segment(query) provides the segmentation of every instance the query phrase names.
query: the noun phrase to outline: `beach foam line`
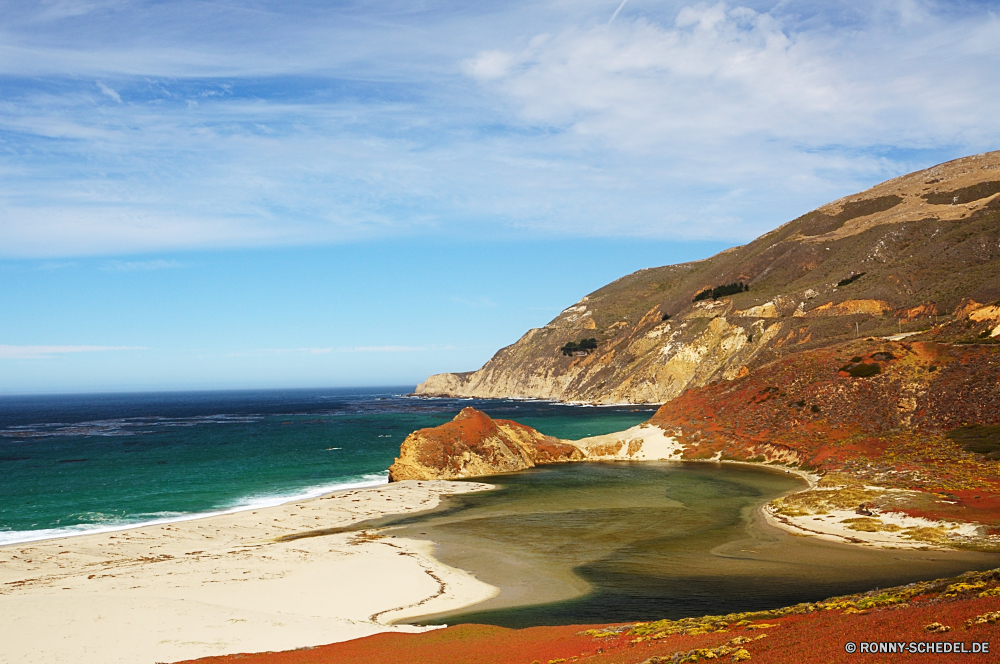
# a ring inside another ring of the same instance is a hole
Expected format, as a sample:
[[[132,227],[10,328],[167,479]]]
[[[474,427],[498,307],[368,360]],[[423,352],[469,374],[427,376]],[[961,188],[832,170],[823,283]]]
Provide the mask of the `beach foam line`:
[[[297,493],[289,493],[249,496],[241,499],[231,506],[203,512],[158,512],[159,518],[141,518],[154,515],[148,513],[135,515],[102,523],[88,523],[56,528],[14,531],[0,531],[0,546],[4,546],[53,539],[122,531],[137,528],[201,519],[240,512],[267,508],[293,502],[315,498],[340,491],[378,486],[389,483],[387,473],[363,475],[355,480],[314,486]]]

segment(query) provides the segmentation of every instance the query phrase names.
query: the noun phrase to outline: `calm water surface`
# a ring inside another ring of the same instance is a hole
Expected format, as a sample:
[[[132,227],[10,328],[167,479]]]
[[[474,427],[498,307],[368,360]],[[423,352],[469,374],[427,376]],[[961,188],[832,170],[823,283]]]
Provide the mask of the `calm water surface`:
[[[545,624],[579,624],[646,620],[772,608],[844,594],[1000,566],[999,555],[962,552],[879,550],[789,535],[764,524],[758,507],[783,493],[805,487],[802,479],[769,469],[725,464],[668,462],[616,463],[611,462],[551,466],[487,479],[503,486],[497,491],[452,497],[446,510],[401,521],[389,534],[430,539],[438,543],[438,558],[502,589],[499,597],[465,612],[435,617],[426,622],[474,622],[516,627]]]

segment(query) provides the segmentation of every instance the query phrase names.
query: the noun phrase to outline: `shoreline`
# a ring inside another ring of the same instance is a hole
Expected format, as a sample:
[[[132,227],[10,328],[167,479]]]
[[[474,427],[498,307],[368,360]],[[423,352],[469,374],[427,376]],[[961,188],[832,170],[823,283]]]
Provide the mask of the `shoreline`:
[[[287,504],[325,497],[346,491],[384,486],[389,483],[387,478],[383,481],[363,481],[314,487],[301,493],[292,495],[279,495],[260,497],[258,502],[254,502],[202,512],[179,513],[175,515],[131,523],[122,523],[113,525],[79,524],[61,529],[42,529],[35,531],[0,531],[0,548],[24,544],[45,542],[58,539],[66,539],[168,525],[184,522],[212,518],[249,511],[267,509]],[[11,533],[26,534],[28,538],[5,542],[2,537]],[[46,533],[36,537],[30,533]]]
[[[363,637],[380,632],[418,632],[437,628],[388,624],[420,615],[458,610],[494,596],[499,590],[435,559],[431,542],[382,536],[366,530],[347,530],[361,522],[390,515],[419,513],[439,506],[442,496],[494,488],[484,482],[405,482],[342,490],[316,498],[294,500],[273,506],[113,531],[10,544],[0,547],[0,604],[7,619],[0,624],[0,637],[8,660],[27,664],[57,661],[151,663],[233,653],[289,650]],[[285,537],[317,530],[334,531],[322,537]]]
[[[986,527],[977,522],[938,520],[912,516],[888,509],[865,513],[857,510],[858,501],[849,507],[843,504],[827,505],[815,509],[784,511],[780,504],[784,501],[794,503],[810,494],[821,496],[826,492],[832,497],[840,490],[846,490],[853,486],[861,486],[867,493],[878,496],[916,492],[877,485],[865,485],[857,480],[845,478],[836,486],[821,486],[821,480],[825,475],[777,462],[760,462],[723,459],[719,452],[711,458],[695,459],[679,458],[684,449],[675,438],[655,424],[644,423],[623,431],[576,440],[563,441],[579,447],[587,457],[565,463],[588,461],[642,461],[653,460],[704,463],[731,464],[793,474],[805,481],[807,486],[797,491],[792,491],[761,506],[758,510],[767,524],[793,535],[813,537],[834,542],[887,549],[929,549],[947,551],[962,548],[984,551],[1000,550],[1000,537],[988,536]],[[650,436],[649,429],[656,431]]]

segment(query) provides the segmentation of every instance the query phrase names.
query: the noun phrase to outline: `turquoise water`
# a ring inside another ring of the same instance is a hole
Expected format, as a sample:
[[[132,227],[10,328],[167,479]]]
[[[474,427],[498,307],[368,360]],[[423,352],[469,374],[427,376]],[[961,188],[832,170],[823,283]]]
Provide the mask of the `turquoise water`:
[[[101,531],[154,522],[192,518],[218,512],[265,506],[348,487],[382,483],[403,439],[415,429],[440,425],[466,406],[477,407],[495,417],[514,419],[560,438],[577,438],[625,429],[648,419],[654,410],[647,407],[588,408],[543,402],[492,400],[419,399],[405,396],[412,387],[393,388],[0,397],[0,544]]]

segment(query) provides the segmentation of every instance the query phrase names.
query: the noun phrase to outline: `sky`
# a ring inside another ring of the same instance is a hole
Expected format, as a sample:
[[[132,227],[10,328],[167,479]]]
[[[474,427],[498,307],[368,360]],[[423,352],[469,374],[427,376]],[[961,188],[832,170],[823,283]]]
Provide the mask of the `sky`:
[[[879,0],[865,2],[781,0],[711,3],[666,0],[354,1],[339,2],[62,0],[0,2],[0,394],[152,390],[414,385],[433,372],[476,370],[495,352],[600,286],[637,269],[704,258],[749,240],[828,201],[942,161],[1000,148],[1000,2]]]

